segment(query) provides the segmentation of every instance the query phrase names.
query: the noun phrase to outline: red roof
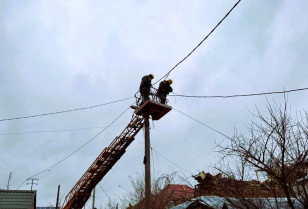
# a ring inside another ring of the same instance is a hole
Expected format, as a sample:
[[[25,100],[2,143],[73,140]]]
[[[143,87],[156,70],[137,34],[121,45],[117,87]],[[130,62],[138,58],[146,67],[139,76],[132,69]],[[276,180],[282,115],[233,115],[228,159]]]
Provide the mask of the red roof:
[[[194,189],[186,185],[170,184],[169,184],[157,194],[152,196],[152,208],[154,209],[158,209],[165,208],[171,206],[180,204],[189,200],[193,197],[194,193]],[[144,199],[131,208],[138,209],[144,209]]]
[[[161,191],[156,195],[159,196],[163,196],[168,197],[173,200],[178,199],[186,198],[189,196],[193,196],[194,192],[194,189],[186,185],[170,184],[169,184]]]

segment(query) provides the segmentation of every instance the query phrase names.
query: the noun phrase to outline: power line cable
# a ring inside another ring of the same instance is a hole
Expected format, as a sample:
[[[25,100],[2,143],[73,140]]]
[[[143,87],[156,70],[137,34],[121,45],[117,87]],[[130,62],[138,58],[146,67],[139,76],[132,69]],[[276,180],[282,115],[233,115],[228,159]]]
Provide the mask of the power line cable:
[[[125,110],[117,117],[105,128],[89,140],[85,143],[70,154],[53,165],[44,170],[41,171],[35,174],[30,177],[29,177],[26,179],[31,178],[37,176],[42,173],[53,170],[55,167],[73,155],[88,144],[96,138],[106,130],[115,122],[129,109],[131,108],[129,107]],[[18,189],[27,181],[25,181],[16,189]]]
[[[242,94],[233,95],[229,95],[221,96],[223,95],[217,96],[195,96],[179,94],[170,95],[168,96],[179,97],[197,98],[224,98],[241,97],[258,96],[262,95],[279,94],[283,94],[292,92],[308,90],[308,88],[301,88],[297,89],[294,89],[282,91],[267,92],[261,93]]]
[[[242,0],[239,0],[229,11],[218,23],[210,32],[208,35],[206,35],[204,39],[189,53],[180,61],[170,70],[161,78],[157,81],[154,84],[154,85],[164,78],[167,78],[172,71],[179,65],[189,57],[203,42],[213,33],[216,29],[225,19],[239,3]]]
[[[157,155],[155,155],[159,169],[162,170],[160,166],[160,165]],[[152,141],[152,145],[153,149],[156,149],[154,143],[153,139]]]
[[[70,112],[83,110],[95,108],[111,104],[123,101],[134,98],[135,97],[130,97],[128,98],[117,100],[110,102],[105,103],[91,106],[78,108],[66,110],[53,112],[40,114],[33,115],[27,116],[18,117],[10,118],[0,119],[0,122],[5,121],[15,120],[24,119],[32,118],[37,117],[46,116],[50,115],[66,113]]]
[[[152,151],[153,149],[154,151],[155,152],[163,158],[171,163],[182,170],[183,170],[191,174],[193,174],[193,173],[185,169],[172,161],[166,157],[164,156],[160,153],[154,148],[152,146],[150,147]],[[138,141],[136,141],[142,144],[144,144],[144,142]]]
[[[193,173],[182,167],[172,161],[166,157],[164,156],[160,153],[159,152],[151,147],[151,149],[155,150],[153,151],[155,152],[160,156],[169,162],[182,170],[186,171],[187,172],[192,175],[193,175]]]
[[[232,138],[228,136],[214,128],[213,128],[210,126],[196,119],[191,116],[187,115],[187,114],[182,112],[182,111],[177,110],[177,109],[174,108],[172,109],[186,116],[187,117],[188,117],[193,120],[208,128],[225,137],[228,139]]]
[[[109,200],[110,198],[110,197],[106,192],[104,188],[99,184],[98,184],[101,189],[102,189],[104,193],[107,197]]]
[[[155,166],[155,162],[154,155],[152,149],[150,149],[150,155],[151,157],[150,158],[152,159],[152,163],[151,163],[154,175],[156,175]],[[150,143],[150,147],[152,147],[151,142]]]
[[[68,132],[79,131],[86,130],[97,129],[101,129],[106,127],[108,126],[106,126],[101,127],[90,127],[74,129],[57,130],[52,130],[40,131],[36,131],[20,132],[4,133],[0,133],[0,136],[18,135],[31,134],[49,133],[55,133]],[[124,123],[122,124],[118,124],[111,126],[108,127],[111,127],[117,126],[124,125]]]

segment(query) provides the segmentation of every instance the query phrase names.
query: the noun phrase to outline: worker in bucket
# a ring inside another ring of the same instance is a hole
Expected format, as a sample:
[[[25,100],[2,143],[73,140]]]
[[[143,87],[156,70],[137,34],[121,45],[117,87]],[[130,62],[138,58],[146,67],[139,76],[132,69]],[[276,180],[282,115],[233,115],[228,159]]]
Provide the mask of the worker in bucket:
[[[167,94],[168,94],[173,91],[172,87],[170,85],[174,82],[170,79],[166,80],[165,80],[161,82],[160,81],[159,87],[157,91],[157,96],[162,104],[166,104],[166,100]]]
[[[154,75],[152,74],[147,75],[143,76],[141,81],[139,90],[142,97],[142,101],[141,105],[142,104],[149,99],[150,92],[151,88],[151,82],[154,77]]]

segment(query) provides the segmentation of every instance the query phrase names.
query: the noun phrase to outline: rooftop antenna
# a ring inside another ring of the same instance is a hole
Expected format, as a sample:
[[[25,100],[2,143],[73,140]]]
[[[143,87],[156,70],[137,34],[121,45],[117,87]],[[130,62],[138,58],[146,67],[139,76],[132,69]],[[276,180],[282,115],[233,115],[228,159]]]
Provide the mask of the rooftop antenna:
[[[12,172],[10,172],[7,185],[7,190],[9,190],[11,178],[12,178]]]

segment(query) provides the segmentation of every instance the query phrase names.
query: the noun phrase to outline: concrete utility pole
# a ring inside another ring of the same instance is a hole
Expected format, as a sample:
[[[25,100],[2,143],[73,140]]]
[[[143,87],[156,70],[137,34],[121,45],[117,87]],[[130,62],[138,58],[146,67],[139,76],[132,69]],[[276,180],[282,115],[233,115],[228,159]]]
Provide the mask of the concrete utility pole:
[[[31,183],[26,183],[28,184],[26,185],[31,184],[31,190],[32,192],[33,184],[38,185],[38,183],[34,183],[34,181],[38,181],[40,179],[36,178],[28,178],[27,181],[30,181],[31,179]]]
[[[145,116],[145,161],[144,159],[145,167],[145,208],[147,209],[151,209],[151,180],[150,161],[150,140],[149,121],[149,115]]]
[[[150,99],[146,101],[137,109],[136,108],[135,114],[140,115],[142,115],[144,119],[145,135],[145,154],[144,158],[145,170],[145,209],[151,209],[152,207],[151,188],[151,184],[150,155],[150,138],[149,117],[151,116],[152,120],[158,120],[162,117],[172,109],[170,106],[156,102],[157,101],[151,101]]]
[[[95,188],[94,186],[93,192],[93,196],[92,205],[92,209],[95,209]]]

